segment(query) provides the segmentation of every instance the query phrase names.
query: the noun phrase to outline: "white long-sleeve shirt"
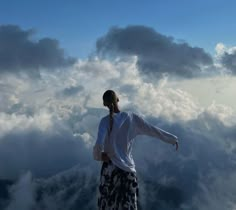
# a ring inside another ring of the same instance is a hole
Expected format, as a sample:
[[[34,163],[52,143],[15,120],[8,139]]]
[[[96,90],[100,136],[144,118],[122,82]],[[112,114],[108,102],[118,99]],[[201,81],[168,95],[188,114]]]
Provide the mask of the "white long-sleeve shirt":
[[[171,144],[175,144],[178,140],[176,136],[150,124],[146,121],[140,116],[132,112],[121,112],[113,114],[113,124],[112,131],[108,137],[109,125],[109,114],[101,119],[98,129],[98,133],[96,142],[93,148],[93,156],[95,160],[101,160],[101,153],[105,152],[116,166],[126,171],[136,172],[135,168],[135,164],[131,152],[134,139],[137,135],[146,135],[150,136],[155,137],[164,141]]]

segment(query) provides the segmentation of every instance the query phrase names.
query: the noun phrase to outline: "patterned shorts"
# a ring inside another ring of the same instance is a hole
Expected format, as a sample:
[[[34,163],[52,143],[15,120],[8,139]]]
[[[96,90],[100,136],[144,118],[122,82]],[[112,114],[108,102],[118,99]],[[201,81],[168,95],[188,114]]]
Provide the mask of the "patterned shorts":
[[[138,192],[139,192],[138,188],[138,184],[136,174],[133,172],[128,172],[121,169],[117,167],[110,161],[108,162],[103,162],[101,172],[99,189],[98,206],[98,210],[137,210],[137,204]]]

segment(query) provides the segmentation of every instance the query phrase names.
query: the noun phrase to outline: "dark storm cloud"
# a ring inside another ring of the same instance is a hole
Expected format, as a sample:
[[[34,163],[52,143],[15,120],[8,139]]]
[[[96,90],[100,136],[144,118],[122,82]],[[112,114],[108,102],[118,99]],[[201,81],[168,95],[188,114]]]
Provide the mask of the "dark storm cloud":
[[[101,56],[112,55],[110,56],[123,55],[134,55],[138,56],[138,61],[137,63],[140,70],[145,73],[149,73],[157,75],[167,72],[176,75],[188,78],[198,76],[201,71],[201,65],[211,65],[213,61],[211,56],[205,52],[202,48],[189,46],[187,43],[176,43],[173,38],[161,34],[157,32],[153,29],[149,27],[141,26],[129,26],[125,28],[114,27],[110,29],[106,35],[98,39],[96,45],[97,49],[97,53]]]
[[[33,30],[22,30],[19,26],[13,25],[1,25],[0,28],[0,73],[7,72],[18,72],[19,70],[26,71],[30,73],[35,74],[39,68],[54,69],[54,68],[67,66],[73,64],[75,60],[73,58],[65,56],[64,50],[59,47],[59,43],[56,39],[46,38],[40,39],[36,41],[32,39]]]
[[[228,69],[232,71],[233,74],[236,74],[236,50],[234,53],[230,54],[226,52],[223,55],[221,59],[222,64]]]

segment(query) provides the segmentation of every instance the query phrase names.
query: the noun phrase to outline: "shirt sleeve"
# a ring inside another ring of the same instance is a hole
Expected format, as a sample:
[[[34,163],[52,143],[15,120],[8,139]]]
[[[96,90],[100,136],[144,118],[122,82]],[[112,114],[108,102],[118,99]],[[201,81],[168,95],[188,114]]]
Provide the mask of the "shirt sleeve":
[[[101,153],[103,152],[104,148],[104,144],[107,133],[107,127],[106,127],[103,119],[102,119],[99,124],[98,130],[96,143],[95,144],[93,148],[93,157],[94,159],[99,161],[102,160],[101,157]]]
[[[136,114],[133,113],[133,120],[135,127],[135,135],[146,135],[158,138],[163,141],[167,143],[174,144],[177,142],[178,142],[178,137],[156,126],[154,126],[149,123],[140,116]]]

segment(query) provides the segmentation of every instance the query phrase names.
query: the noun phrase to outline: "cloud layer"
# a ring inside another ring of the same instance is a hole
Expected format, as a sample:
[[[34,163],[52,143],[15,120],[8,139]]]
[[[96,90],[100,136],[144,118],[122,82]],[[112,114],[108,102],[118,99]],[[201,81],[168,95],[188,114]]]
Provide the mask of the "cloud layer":
[[[101,56],[108,55],[116,56],[123,55],[125,56],[130,55],[136,55],[138,58],[137,63],[139,70],[145,74],[151,74],[158,78],[163,73],[168,73],[172,75],[190,78],[201,75],[202,67],[211,65],[213,62],[211,56],[201,48],[197,47],[192,47],[185,43],[176,43],[173,37],[166,36],[157,32],[152,28],[144,26],[128,26],[124,28],[114,27],[109,30],[107,34],[97,40],[97,51]]]
[[[100,164],[92,160],[92,147],[96,139],[98,123],[101,118],[109,112],[102,106],[102,95],[106,89],[113,89],[119,94],[121,110],[128,110],[140,113],[151,123],[175,134],[179,137],[180,143],[179,152],[175,151],[173,146],[152,138],[141,136],[136,139],[133,150],[140,186],[140,203],[143,209],[161,209],[165,210],[176,209],[186,210],[191,209],[211,210],[224,209],[233,210],[236,205],[235,195],[236,153],[236,115],[230,107],[214,103],[207,107],[202,107],[191,94],[177,86],[173,88],[167,76],[150,81],[145,79],[146,70],[142,70],[141,61],[147,61],[151,44],[151,40],[157,45],[160,39],[166,51],[173,57],[176,50],[181,56],[186,55],[182,51],[186,47],[189,51],[201,55],[197,60],[189,57],[189,77],[193,77],[192,66],[196,60],[197,65],[196,71],[200,71],[202,65],[210,65],[211,61],[203,50],[192,48],[188,45],[175,43],[172,38],[167,37],[145,27],[136,27],[136,30],[142,32],[139,39],[143,46],[132,44],[129,51],[118,46],[117,53],[128,54],[126,58],[111,60],[100,56],[78,61],[72,66],[68,66],[66,71],[62,70],[54,71],[44,71],[39,67],[40,79],[27,76],[29,69],[19,76],[17,68],[9,74],[2,74],[0,78],[0,97],[1,101],[0,108],[0,179],[18,180],[8,190],[9,199],[4,204],[5,210],[15,210],[17,205],[25,209],[45,210],[76,209],[91,210],[96,208],[96,196],[99,177]],[[99,47],[99,53],[108,53],[108,46]],[[118,35],[135,28],[129,27],[123,29],[118,29]],[[169,73],[187,77],[185,73],[170,70]],[[154,47],[153,53],[162,53]],[[104,36],[105,41],[109,33],[113,36],[114,32],[110,32]],[[148,47],[141,41],[144,36]],[[202,56],[207,58],[203,63]],[[148,54],[142,53],[141,48]],[[182,82],[176,79],[175,83]],[[151,72],[155,70],[150,68]]]
[[[191,95],[180,89],[170,87],[167,77],[154,83],[145,81],[136,66],[136,57],[129,60],[111,61],[96,58],[87,60],[80,60],[66,72],[44,72],[39,80],[6,75],[1,81],[2,86],[9,87],[4,93],[5,103],[1,105],[1,113],[0,164],[1,168],[0,173],[1,178],[19,178],[23,179],[14,185],[10,194],[12,199],[7,208],[12,209],[18,202],[25,206],[32,205],[37,209],[59,209],[66,206],[69,208],[81,206],[85,209],[94,209],[96,202],[96,193],[92,193],[90,189],[97,189],[99,178],[99,165],[92,160],[92,146],[96,138],[97,126],[101,117],[109,112],[102,107],[102,95],[105,90],[112,87],[120,96],[120,105],[122,110],[131,110],[142,114],[150,122],[177,135],[180,140],[180,149],[177,153],[172,146],[148,137],[139,137],[134,146],[134,155],[140,182],[141,204],[144,209],[152,209],[154,205],[165,210],[172,209],[215,209],[216,202],[222,209],[229,202],[235,203],[230,194],[236,191],[233,186],[230,191],[219,183],[225,182],[225,186],[230,186],[235,172],[235,151],[236,147],[234,114],[231,109],[221,105],[214,104],[206,109],[196,103]],[[30,200],[24,202],[19,195],[17,186],[21,186],[22,191],[26,190],[26,195]],[[215,189],[222,193],[228,193],[228,195],[215,200],[216,193]],[[38,184],[27,175],[27,171],[31,172],[34,179],[42,177]],[[86,196],[91,197],[91,202],[86,202]],[[67,169],[67,175],[59,175]],[[75,165],[77,167],[71,171],[69,169]],[[152,196],[148,196],[150,191],[154,192]],[[52,178],[54,174],[58,179]],[[227,178],[229,174],[232,178]],[[35,196],[30,196],[30,192]]]

